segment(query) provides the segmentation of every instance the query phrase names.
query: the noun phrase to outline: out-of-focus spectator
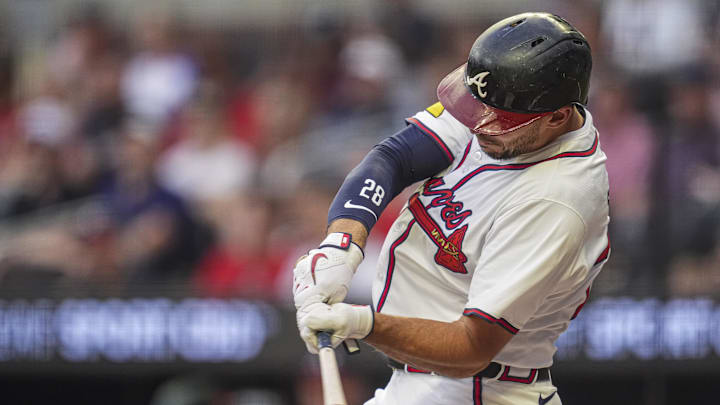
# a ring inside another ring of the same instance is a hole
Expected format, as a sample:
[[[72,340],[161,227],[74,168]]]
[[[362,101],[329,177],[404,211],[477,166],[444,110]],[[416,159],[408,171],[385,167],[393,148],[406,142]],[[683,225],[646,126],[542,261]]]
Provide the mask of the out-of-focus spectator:
[[[327,218],[327,212],[341,179],[331,177],[313,176],[302,180],[294,193],[278,200],[278,205],[274,215],[276,219],[270,233],[270,243],[277,246],[286,245],[289,253],[285,257],[286,261],[282,266],[283,271],[279,276],[276,283],[276,296],[283,298],[289,305],[292,301],[291,287],[292,283],[292,269],[298,257],[316,247],[317,240],[322,240],[325,234]]]
[[[404,57],[412,66],[417,66],[424,62],[429,56],[432,51],[438,47],[432,42],[438,40],[441,36],[436,34],[436,27],[428,16],[424,14],[408,0],[393,0],[388,2],[383,11],[382,19],[383,25],[388,34],[398,45],[402,49]]]
[[[94,63],[84,80],[81,116],[80,131],[83,136],[91,138],[104,145],[114,137],[121,128],[125,117],[125,107],[120,96],[120,84],[123,60],[119,54],[108,52],[99,57]]]
[[[122,81],[122,95],[128,111],[135,118],[157,125],[163,125],[169,117],[179,109],[192,95],[196,85],[196,68],[192,60],[178,48],[177,33],[170,18],[166,15],[158,12],[151,12],[140,17],[135,28],[137,51],[126,66]]]
[[[630,99],[629,90],[622,81],[602,80],[602,85],[596,88],[591,102],[596,126],[600,132],[602,147],[607,156],[607,168],[610,184],[610,202],[612,219],[610,233],[613,249],[613,261],[609,265],[612,275],[606,274],[602,281],[612,278],[615,283],[614,287],[628,286],[629,281],[646,266],[647,219],[649,214],[650,196],[650,173],[653,163],[656,145],[652,128],[643,115],[635,110]]]
[[[235,138],[230,137],[226,127],[220,96],[210,83],[206,91],[201,93],[198,99],[187,108],[183,117],[183,138],[167,150],[161,158],[158,167],[158,178],[164,186],[191,201],[201,203],[230,196],[249,187],[253,180],[256,170],[256,159],[251,149],[246,144]]]
[[[702,53],[709,26],[705,9],[707,5],[702,1],[670,0],[609,0],[603,2],[602,16],[603,34],[606,40],[608,54],[614,64],[629,73],[637,75],[651,73],[664,73],[671,72],[678,68],[697,63]]]
[[[712,252],[718,240],[716,231],[720,225],[718,211],[720,199],[720,132],[711,118],[708,84],[711,78],[705,68],[698,67],[683,71],[672,84],[670,96],[671,103],[668,107],[671,119],[663,129],[654,170],[654,215],[651,223],[655,246],[655,257],[661,261],[660,266],[684,255],[706,255]]]
[[[402,115],[393,95],[401,87],[400,80],[403,70],[403,59],[398,47],[384,35],[375,31],[359,33],[350,37],[340,52],[339,61],[342,73],[337,83],[331,99],[333,103],[328,110],[320,111],[306,133],[279,146],[270,154],[262,170],[262,181],[272,185],[271,177],[278,176],[283,179],[284,187],[276,190],[280,193],[292,192],[301,179],[312,175],[325,176],[343,175],[353,168],[375,144],[404,126]]]
[[[214,201],[207,215],[217,234],[215,245],[211,247],[196,269],[194,278],[200,291],[218,296],[237,295],[262,297],[268,299],[273,298],[275,281],[285,258],[287,245],[274,245],[268,240],[272,214],[270,204],[259,194],[250,193]]]
[[[74,13],[71,20],[61,32],[58,39],[49,53],[48,68],[53,81],[62,85],[65,90],[74,91],[82,87],[95,61],[105,53],[110,46],[111,34],[101,8],[98,4],[88,3]]]
[[[5,145],[8,139],[14,131],[14,106],[11,94],[14,78],[14,64],[15,62],[9,40],[5,32],[0,29],[0,155],[1,157]]]
[[[636,103],[641,109],[655,120],[661,120],[666,116],[667,94],[666,82],[686,67],[705,63],[702,59],[708,42],[706,40],[716,22],[709,19],[713,15],[707,12],[711,2],[678,0],[610,0],[602,3],[602,36],[604,40],[600,50],[609,56],[608,61],[618,73],[630,76]]]
[[[59,89],[52,82],[48,82],[45,91],[40,95],[30,100],[23,108],[19,117],[24,136],[27,141],[53,147],[59,145],[68,140],[76,131],[77,124],[74,112],[60,93]]]
[[[241,293],[233,283],[241,285],[249,241],[219,219],[218,205],[239,217],[250,216],[259,236],[270,246],[284,244],[296,254],[313,247],[308,241],[322,238],[329,203],[342,178],[373,145],[404,126],[403,119],[435,101],[436,85],[448,71],[461,64],[477,35],[501,10],[452,22],[408,0],[396,0],[360,15],[350,8],[347,14],[321,6],[310,7],[285,26],[208,25],[189,13],[182,26],[165,14],[138,6],[136,22],[129,13],[104,13],[100,7],[83,5],[66,20],[59,16],[43,37],[0,35],[0,218],[19,223],[102,195],[108,203],[109,218],[86,218],[83,230],[47,226],[47,237],[23,234],[24,251],[51,241],[88,260],[62,267],[62,273],[87,278],[122,267],[129,274],[176,274],[168,269],[198,269],[191,257],[202,251],[194,218],[202,218],[216,234],[213,254],[206,255],[206,268],[227,268],[214,274],[229,275],[227,294]],[[668,262],[673,269],[709,263],[717,246],[714,208],[720,198],[718,115],[709,113],[720,104],[716,80],[686,78],[694,64],[718,70],[719,7],[715,2],[674,0],[611,0],[599,2],[551,1],[544,8],[567,17],[587,35],[593,45],[596,79],[590,105],[607,154],[611,188],[613,256],[607,267],[629,276],[621,282],[631,286],[644,282],[631,279],[644,267],[648,277],[659,277]],[[152,139],[122,133],[127,116],[152,126]],[[404,199],[400,197],[375,226],[372,237],[381,236]],[[236,193],[264,195],[263,209],[248,208],[248,202],[236,201]],[[223,93],[212,97],[197,87],[201,77]],[[502,14],[526,6],[510,1]],[[286,281],[274,280],[283,295],[289,292]],[[56,260],[49,254],[35,257],[45,264]],[[21,28],[6,23],[8,32]],[[266,214],[268,200],[274,215]],[[602,280],[612,280],[612,270]],[[442,40],[432,34],[443,31]]]
[[[304,80],[300,81],[292,74],[287,73],[267,77],[255,86],[254,91],[244,97],[237,97],[231,105],[231,118],[235,134],[241,139],[251,143],[262,158],[269,153],[274,147],[295,137],[304,132],[307,127],[309,121],[319,106],[316,95],[312,93],[311,88]]]
[[[115,161],[115,177],[104,189],[103,196],[111,223],[114,243],[111,265],[117,268],[123,276],[136,281],[158,281],[187,276],[199,253],[198,229],[192,216],[185,204],[179,197],[159,185],[155,178],[154,169],[158,152],[158,136],[154,129],[129,124],[117,143]]]
[[[24,214],[65,201],[69,198],[66,194],[59,170],[59,150],[72,139],[75,132],[75,116],[62,97],[49,86],[46,92],[31,100],[21,108],[17,115],[20,138],[8,140],[5,158],[0,164],[0,216],[5,217]]]

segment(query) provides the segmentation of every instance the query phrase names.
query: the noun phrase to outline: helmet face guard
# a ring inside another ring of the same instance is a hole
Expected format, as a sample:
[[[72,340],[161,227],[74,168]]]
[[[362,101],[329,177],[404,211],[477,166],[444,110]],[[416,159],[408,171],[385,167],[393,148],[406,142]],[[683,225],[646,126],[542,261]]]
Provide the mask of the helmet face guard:
[[[446,76],[440,83],[437,90],[438,99],[454,117],[473,132],[493,136],[502,135],[528,125],[553,112],[540,113],[517,113],[493,107],[477,99],[468,87],[473,84],[482,87],[483,82],[479,82],[468,84],[466,78],[466,65],[462,65]]]
[[[474,132],[490,135],[502,135],[527,125],[567,105],[586,104],[592,63],[590,47],[583,35],[568,22],[557,16],[546,13],[523,13],[502,20],[485,30],[476,40],[472,47],[466,64],[456,69],[443,79],[437,89],[438,98],[448,112]]]

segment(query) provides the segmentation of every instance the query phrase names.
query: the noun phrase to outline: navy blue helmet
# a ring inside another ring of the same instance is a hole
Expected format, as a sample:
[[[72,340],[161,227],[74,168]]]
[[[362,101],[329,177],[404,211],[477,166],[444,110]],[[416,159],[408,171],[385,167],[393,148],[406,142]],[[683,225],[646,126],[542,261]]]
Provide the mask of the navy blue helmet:
[[[564,106],[575,103],[583,104],[587,102],[592,60],[590,47],[584,35],[563,18],[547,13],[532,12],[517,15],[501,20],[484,31],[473,44],[467,62],[445,77],[438,87],[438,97],[442,104],[454,117],[474,131],[494,135],[501,135],[528,124]]]

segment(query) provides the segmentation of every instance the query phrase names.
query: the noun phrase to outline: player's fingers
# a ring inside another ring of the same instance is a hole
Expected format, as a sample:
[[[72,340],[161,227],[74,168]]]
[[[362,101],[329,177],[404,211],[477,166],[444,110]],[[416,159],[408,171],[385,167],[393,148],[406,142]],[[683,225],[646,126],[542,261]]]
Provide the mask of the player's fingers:
[[[295,305],[299,312],[301,311],[306,312],[308,311],[302,308],[306,308],[310,305],[323,302],[327,300],[326,296],[321,293],[323,292],[314,287],[308,287],[307,289],[302,291],[295,295],[294,300]]]
[[[329,305],[324,303],[325,297],[319,294],[313,294],[307,296],[303,304],[298,308],[297,313],[297,317],[303,317],[314,311],[318,310],[320,308],[329,308]]]
[[[317,344],[317,340],[316,331],[310,329],[306,327],[302,327],[300,331],[300,335],[305,342],[307,348],[310,353],[316,354],[318,353]]]
[[[344,286],[339,286],[329,297],[327,301],[328,304],[332,304],[339,303],[343,301],[347,295],[348,291],[346,287]]]
[[[346,338],[338,336],[334,334],[332,335],[331,336],[331,343],[333,348],[335,348],[341,344],[344,340]]]
[[[320,330],[331,330],[336,331],[340,329],[339,327],[337,318],[329,305],[321,305],[315,304],[309,312],[304,316],[302,321],[303,325],[317,331]]]
[[[307,342],[305,342],[306,348],[310,354],[318,354],[318,352],[319,352],[317,348],[311,344]]]

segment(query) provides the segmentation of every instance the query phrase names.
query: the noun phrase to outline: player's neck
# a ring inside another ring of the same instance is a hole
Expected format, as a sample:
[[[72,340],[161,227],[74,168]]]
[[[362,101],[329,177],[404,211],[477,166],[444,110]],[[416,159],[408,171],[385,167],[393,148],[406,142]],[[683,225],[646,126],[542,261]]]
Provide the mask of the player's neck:
[[[566,134],[570,132],[575,131],[581,128],[584,124],[585,119],[584,115],[580,113],[577,107],[573,108],[573,112],[565,124],[559,127],[555,128],[552,134],[549,138],[549,143]]]
[[[580,111],[578,107],[575,107],[572,115],[570,120],[568,120],[568,126],[564,133],[571,132],[580,129],[584,124],[585,120],[585,116]]]
[[[583,114],[579,112],[577,107],[573,109],[573,113],[563,125],[549,130],[541,137],[540,142],[535,150],[540,149],[555,141],[560,137],[570,132],[580,129],[584,124],[585,118]]]

